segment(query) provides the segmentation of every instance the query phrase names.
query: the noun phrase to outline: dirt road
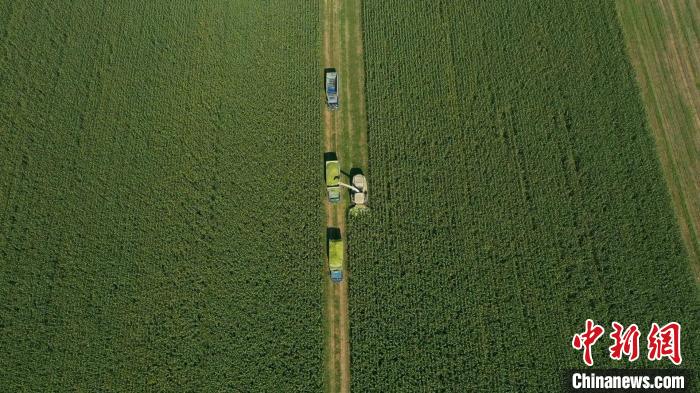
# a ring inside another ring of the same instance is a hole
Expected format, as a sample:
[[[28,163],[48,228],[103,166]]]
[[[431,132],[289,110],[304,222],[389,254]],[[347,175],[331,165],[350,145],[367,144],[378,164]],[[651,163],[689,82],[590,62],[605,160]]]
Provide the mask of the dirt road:
[[[324,152],[335,152],[338,156],[342,171],[348,175],[352,169],[361,169],[366,175],[368,158],[364,89],[364,64],[362,42],[361,9],[361,0],[321,0],[322,20],[322,68],[336,68],[339,76],[340,110],[332,112],[323,105],[324,133]],[[327,339],[326,346],[326,390],[332,392],[350,392],[350,353],[348,287],[350,281],[349,262],[346,249],[344,278],[341,283],[333,284],[327,275],[325,286]],[[343,238],[347,240],[346,223],[347,211],[349,207],[349,195],[344,191],[341,204],[331,205],[325,200],[326,222],[328,227],[339,228]],[[349,178],[342,181],[349,183]]]
[[[326,314],[327,338],[325,359],[327,359],[326,382],[327,391],[334,392],[349,392],[349,358],[346,352],[342,351],[341,336],[348,336],[342,332],[343,326],[347,326],[347,321],[341,325],[340,319],[347,320],[347,314],[343,315],[339,307],[339,297],[343,296],[347,297],[347,276],[343,283],[334,285],[326,274],[326,291]],[[337,48],[333,44],[336,40],[337,35],[336,31],[338,23],[337,10],[337,0],[323,0],[322,15],[323,27],[323,57],[322,62],[323,68],[337,67]],[[339,122],[340,118],[336,113],[331,112],[324,106],[323,110],[324,128],[324,151],[329,152],[337,152]],[[327,228],[338,227],[344,237],[344,218],[341,212],[343,206],[333,206],[325,199],[326,221]],[[349,348],[349,342],[344,346]]]

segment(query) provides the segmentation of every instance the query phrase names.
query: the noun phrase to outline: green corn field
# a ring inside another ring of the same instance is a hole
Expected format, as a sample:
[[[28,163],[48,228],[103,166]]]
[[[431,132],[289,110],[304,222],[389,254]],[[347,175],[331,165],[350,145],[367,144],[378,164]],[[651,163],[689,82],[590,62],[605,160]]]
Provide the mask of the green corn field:
[[[487,391],[559,391],[564,369],[583,366],[580,353],[571,349],[571,337],[583,329],[585,320],[590,317],[610,330],[610,322],[637,323],[645,336],[652,321],[679,321],[683,326],[684,368],[697,367],[700,320],[697,293],[675,221],[612,1],[384,1],[363,2],[372,215],[349,218],[349,234],[352,389],[360,392]],[[604,341],[594,347],[594,363],[600,367],[629,367],[629,363],[610,361]],[[631,367],[667,367],[670,363],[641,360]]]
[[[0,1],[0,391],[6,392],[102,392],[175,391],[208,392],[319,391],[322,386],[322,353],[321,286],[322,218],[317,204],[318,187],[298,188],[299,184],[318,184],[321,136],[317,76],[318,6],[304,2],[212,1],[7,1]]]
[[[647,361],[646,337],[652,322],[682,324],[682,368],[697,372],[700,362],[700,296],[681,234],[691,246],[698,243],[692,230],[695,178],[693,101],[700,98],[690,82],[692,67],[679,60],[696,41],[698,7],[693,0],[658,2],[598,0],[118,0],[0,0],[0,392],[348,392],[507,392],[560,392],[565,370],[586,367],[571,340],[590,318],[607,329],[593,351],[595,368],[669,368],[671,361]],[[608,356],[612,321],[640,326],[640,360],[615,362]],[[328,111],[323,75],[330,67],[338,72],[340,107]],[[339,204],[329,205],[323,161],[337,159]],[[366,175],[367,206],[352,208],[349,186],[355,173]],[[629,52],[636,49],[645,100],[666,109],[645,113]],[[669,127],[657,139],[676,134],[676,141],[658,149],[649,123]],[[331,283],[328,271],[342,261],[343,282]],[[667,98],[654,96],[659,81],[684,87],[666,88]],[[685,39],[670,43],[662,30],[678,31]],[[338,233],[341,247],[328,248],[328,235]],[[688,72],[679,76],[657,57]],[[620,19],[631,43],[625,47]],[[668,187],[678,201],[675,214]]]

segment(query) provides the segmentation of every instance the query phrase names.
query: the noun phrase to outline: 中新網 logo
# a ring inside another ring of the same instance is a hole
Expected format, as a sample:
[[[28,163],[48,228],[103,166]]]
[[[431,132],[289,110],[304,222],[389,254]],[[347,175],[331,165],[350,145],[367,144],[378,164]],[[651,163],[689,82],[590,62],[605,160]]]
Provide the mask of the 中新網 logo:
[[[662,326],[653,322],[647,337],[647,359],[651,361],[661,360],[667,358],[676,365],[680,365],[682,361],[680,344],[681,338],[681,325],[676,322],[671,322]],[[639,340],[641,333],[637,325],[632,324],[625,328],[621,323],[612,322],[613,331],[609,336],[613,342],[608,348],[610,358],[614,360],[622,360],[624,356],[628,361],[633,362],[639,358],[640,352]],[[585,330],[573,336],[572,347],[577,350],[583,351],[583,358],[585,365],[593,366],[592,346],[596,344],[604,334],[605,330],[603,326],[597,324],[589,318],[585,323]]]

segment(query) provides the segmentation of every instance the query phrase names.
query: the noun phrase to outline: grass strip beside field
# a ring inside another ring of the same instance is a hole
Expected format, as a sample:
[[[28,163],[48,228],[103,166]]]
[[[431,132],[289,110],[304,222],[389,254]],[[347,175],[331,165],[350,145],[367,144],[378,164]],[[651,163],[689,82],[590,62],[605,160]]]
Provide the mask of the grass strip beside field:
[[[656,147],[670,192],[675,212],[696,278],[700,283],[700,79],[700,2],[693,0],[652,1],[636,0],[618,0],[616,4],[619,19],[623,28],[628,52],[635,70],[650,124],[656,141]]]

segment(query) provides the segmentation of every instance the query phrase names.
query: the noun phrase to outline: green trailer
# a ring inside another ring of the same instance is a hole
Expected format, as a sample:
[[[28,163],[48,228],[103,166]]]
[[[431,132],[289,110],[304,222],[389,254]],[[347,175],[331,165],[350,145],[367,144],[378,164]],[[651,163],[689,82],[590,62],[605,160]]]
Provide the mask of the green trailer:
[[[333,204],[339,203],[341,198],[340,193],[340,166],[338,160],[330,160],[325,162],[325,170],[326,184],[328,195],[329,202]]]
[[[330,276],[333,282],[338,282],[342,281],[343,260],[344,256],[344,247],[342,239],[331,239],[329,241],[328,252]]]

